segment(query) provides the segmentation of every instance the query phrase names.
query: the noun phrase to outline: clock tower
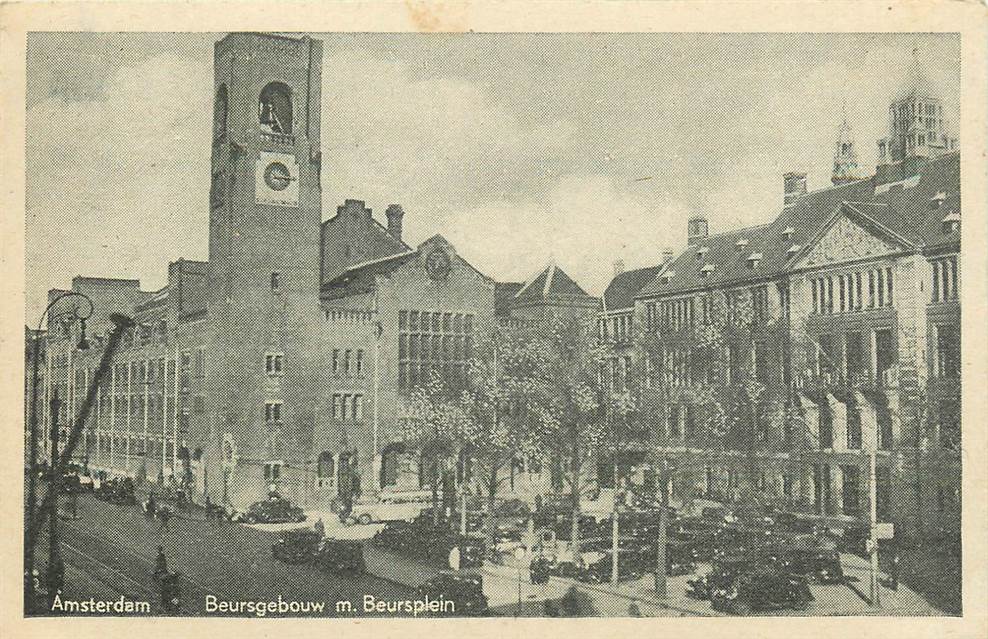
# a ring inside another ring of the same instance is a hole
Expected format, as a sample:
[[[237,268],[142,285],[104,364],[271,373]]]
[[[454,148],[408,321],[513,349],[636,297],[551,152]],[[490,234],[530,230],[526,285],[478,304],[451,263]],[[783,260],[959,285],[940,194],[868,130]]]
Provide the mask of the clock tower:
[[[271,489],[296,501],[305,495],[305,465],[311,441],[315,404],[314,378],[319,300],[319,229],[321,217],[320,154],[321,42],[312,39],[250,33],[232,33],[216,43],[214,53],[214,109],[212,137],[207,318],[206,406],[209,432],[201,435],[210,500],[242,507],[265,497]]]

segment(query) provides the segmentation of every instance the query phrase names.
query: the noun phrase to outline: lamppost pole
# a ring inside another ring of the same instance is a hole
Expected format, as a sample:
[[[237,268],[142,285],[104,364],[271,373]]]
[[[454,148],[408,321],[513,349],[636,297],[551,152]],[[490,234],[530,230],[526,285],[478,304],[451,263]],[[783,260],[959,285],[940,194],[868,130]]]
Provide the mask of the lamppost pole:
[[[48,593],[49,600],[53,601],[54,597],[61,588],[63,575],[59,547],[57,526],[58,518],[58,500],[60,485],[60,473],[56,473],[55,468],[60,467],[59,460],[59,433],[61,426],[59,422],[59,413],[63,403],[59,397],[57,388],[55,388],[51,399],[50,408],[52,417],[51,424],[51,468],[49,494],[50,498],[49,515],[49,555],[47,575]]]
[[[37,329],[33,337],[32,354],[32,383],[29,425],[29,459],[26,514],[28,522],[25,543],[25,570],[30,592],[28,593],[33,601],[34,593],[35,538],[36,532],[34,521],[37,516],[37,484],[38,426],[37,401],[38,397],[40,347],[42,326],[50,311],[58,302],[70,297],[78,297],[86,301],[89,307],[87,313],[79,316],[77,307],[58,314],[54,317],[72,316],[80,320],[81,335],[78,348],[85,351],[89,347],[86,337],[86,321],[94,311],[92,300],[84,294],[72,291],[68,291],[57,296],[48,303],[39,318]],[[53,456],[51,467],[54,473],[55,461]]]

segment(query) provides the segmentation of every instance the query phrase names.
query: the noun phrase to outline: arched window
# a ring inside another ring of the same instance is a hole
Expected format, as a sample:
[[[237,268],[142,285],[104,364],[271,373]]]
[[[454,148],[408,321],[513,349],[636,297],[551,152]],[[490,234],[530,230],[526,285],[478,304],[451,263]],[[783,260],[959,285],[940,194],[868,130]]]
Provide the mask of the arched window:
[[[261,131],[266,133],[287,135],[292,133],[292,112],[291,93],[288,86],[280,82],[273,82],[264,87],[259,97],[259,119]]]
[[[335,477],[335,462],[332,452],[324,451],[319,456],[317,470],[319,479],[331,479]]]
[[[226,86],[221,84],[217,92],[214,107],[214,139],[220,139],[224,137],[227,129],[228,105],[228,92]]]

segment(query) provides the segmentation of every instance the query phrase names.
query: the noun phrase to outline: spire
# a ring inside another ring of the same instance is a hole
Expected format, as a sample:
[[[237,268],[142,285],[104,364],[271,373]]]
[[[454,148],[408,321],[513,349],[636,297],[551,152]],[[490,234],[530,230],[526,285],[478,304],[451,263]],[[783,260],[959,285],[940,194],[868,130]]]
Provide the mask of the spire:
[[[905,82],[896,100],[903,100],[911,98],[932,98],[937,97],[936,93],[927,78],[920,56],[920,50],[918,45],[914,45],[912,50],[911,59]]]
[[[832,177],[832,184],[838,185],[859,180],[857,158],[854,143],[853,130],[847,119],[847,105],[846,94],[842,101],[842,122],[838,130]]]

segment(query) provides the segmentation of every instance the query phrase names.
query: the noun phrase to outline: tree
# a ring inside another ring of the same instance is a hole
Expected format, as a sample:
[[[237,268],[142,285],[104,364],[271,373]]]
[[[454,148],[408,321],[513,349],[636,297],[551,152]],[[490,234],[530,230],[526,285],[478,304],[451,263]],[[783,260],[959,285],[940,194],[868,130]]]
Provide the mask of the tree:
[[[581,499],[584,489],[582,476],[585,463],[593,458],[604,444],[606,432],[604,410],[606,399],[600,377],[600,362],[604,353],[597,339],[595,322],[590,318],[567,318],[541,325],[522,328],[508,337],[504,356],[503,387],[507,395],[519,408],[514,418],[518,429],[526,435],[518,441],[524,454],[546,460],[554,456],[569,463],[567,475],[572,519],[572,540],[575,556],[579,556]]]

